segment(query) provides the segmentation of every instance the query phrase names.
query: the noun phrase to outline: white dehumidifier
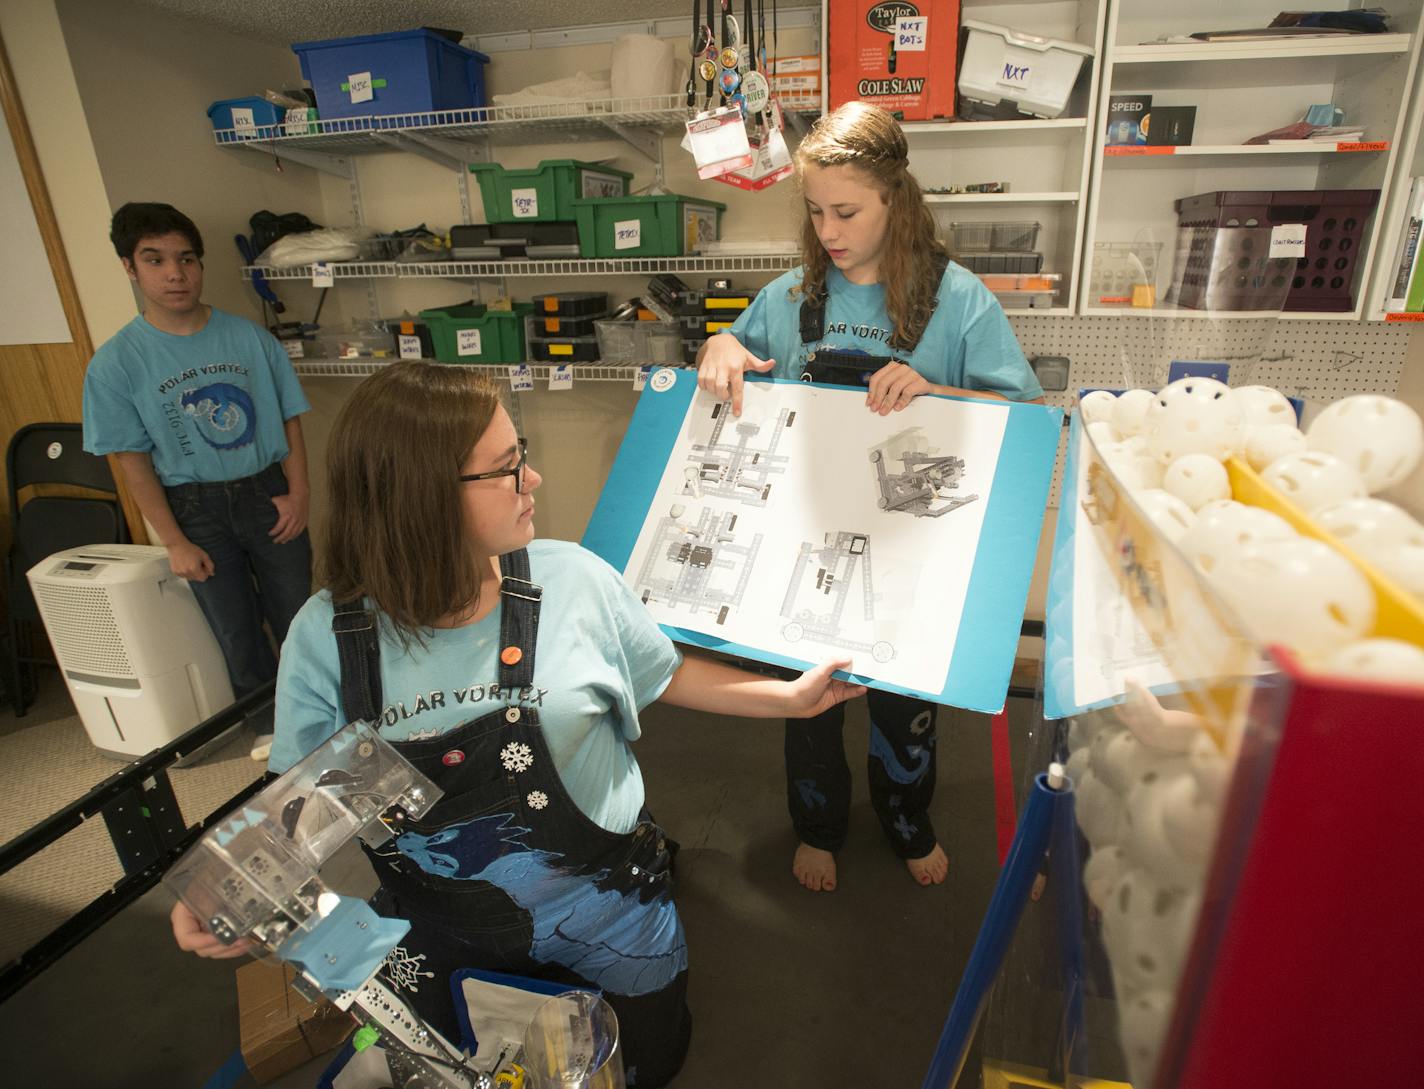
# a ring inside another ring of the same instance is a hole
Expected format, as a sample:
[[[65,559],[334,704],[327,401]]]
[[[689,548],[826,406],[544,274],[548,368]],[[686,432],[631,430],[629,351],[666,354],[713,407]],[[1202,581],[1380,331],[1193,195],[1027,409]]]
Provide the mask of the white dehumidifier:
[[[102,754],[127,761],[167,744],[234,701],[222,653],[187,581],[172,574],[164,547],[111,544],[79,547],[56,553],[28,570],[28,580],[74,703],[91,741]]]

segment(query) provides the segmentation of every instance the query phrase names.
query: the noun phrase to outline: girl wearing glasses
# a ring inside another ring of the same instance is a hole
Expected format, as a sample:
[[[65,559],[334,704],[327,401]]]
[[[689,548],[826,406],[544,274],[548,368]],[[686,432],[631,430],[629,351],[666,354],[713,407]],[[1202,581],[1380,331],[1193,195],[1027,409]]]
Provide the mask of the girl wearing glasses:
[[[573,543],[534,540],[535,493],[541,481],[491,383],[469,368],[400,362],[361,383],[336,420],[328,451],[330,515],[324,543],[324,587],[296,616],[283,649],[270,768],[281,773],[350,720],[377,721],[383,736],[445,792],[429,815],[371,856],[381,883],[376,908],[413,924],[403,946],[410,1003],[450,1041],[461,1039],[451,995],[451,972],[476,967],[599,988],[618,1014],[626,1069],[639,1087],[664,1085],[680,1068],[691,1029],[686,1003],[687,949],[672,896],[670,865],[676,846],[645,811],[643,782],[631,743],[639,737],[639,711],[653,701],[752,717],[809,716],[864,690],[831,678],[837,661],[783,683],[677,651],[612,567]],[[180,944],[203,954],[232,951],[201,930],[180,903],[173,914]]]
[[[709,338],[699,355],[699,387],[731,401],[733,414],[740,415],[745,371],[773,374],[779,378],[865,387],[867,409],[882,415],[903,410],[922,394],[957,395],[1026,401],[1043,395],[999,303],[974,275],[952,262],[936,235],[935,220],[909,167],[906,137],[890,113],[864,102],[849,102],[817,121],[795,154],[805,205],[801,266],[766,285],[728,331]],[[871,741],[867,764],[871,801],[888,841],[919,885],[943,883],[949,862],[938,842],[928,814],[935,783],[935,704],[875,689],[870,694]],[[787,721],[785,746],[788,807],[799,841],[791,869],[801,885],[814,891],[832,891],[838,882],[835,854],[846,840],[852,782],[841,735],[845,710],[837,706],[816,721]]]

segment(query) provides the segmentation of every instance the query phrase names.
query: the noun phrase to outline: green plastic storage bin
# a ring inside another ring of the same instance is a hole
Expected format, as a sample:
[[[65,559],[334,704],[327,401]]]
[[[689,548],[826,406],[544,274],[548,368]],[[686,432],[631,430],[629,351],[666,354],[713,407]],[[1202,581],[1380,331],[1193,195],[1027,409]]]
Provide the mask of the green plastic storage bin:
[[[581,256],[587,258],[674,257],[692,254],[700,243],[720,238],[720,218],[726,206],[720,202],[674,194],[663,195],[631,196],[613,199],[573,201],[578,227]]]
[[[605,165],[569,159],[542,161],[537,168],[513,170],[491,163],[470,164],[469,168],[479,181],[487,223],[542,222],[570,222],[576,218],[573,206],[575,200],[625,196],[632,174]]]
[[[482,304],[471,303],[420,311],[420,318],[427,323],[433,343],[435,358],[441,362],[459,364],[504,363],[523,363],[526,358],[524,319],[532,312],[532,305],[518,302],[511,311],[490,310]]]

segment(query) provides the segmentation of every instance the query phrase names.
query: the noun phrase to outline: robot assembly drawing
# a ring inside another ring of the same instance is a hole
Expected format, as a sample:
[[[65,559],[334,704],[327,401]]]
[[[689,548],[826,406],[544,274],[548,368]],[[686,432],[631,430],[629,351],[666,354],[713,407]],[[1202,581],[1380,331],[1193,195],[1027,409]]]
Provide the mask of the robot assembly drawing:
[[[713,429],[707,444],[693,443],[689,459],[692,463],[685,469],[682,494],[699,499],[710,496],[734,500],[748,506],[762,507],[766,505],[772,489],[771,475],[785,473],[788,457],[775,454],[784,431],[793,425],[797,412],[783,408],[779,410],[769,437],[753,446],[765,427],[760,423],[731,417],[729,402],[721,402],[712,408]],[[730,422],[735,434],[735,442],[722,442],[723,431]]]
[[[871,451],[870,460],[874,464],[879,492],[878,505],[884,511],[909,513],[917,517],[940,517],[977,500],[979,495],[950,496],[943,493],[958,487],[965,467],[964,459],[952,456],[934,456],[916,451],[902,453],[898,459],[905,469],[898,473],[887,470],[885,450],[878,448]]]
[[[734,531],[738,516],[734,513],[703,508],[695,526],[684,521],[682,504],[674,504],[669,515],[660,519],[637,580],[643,603],[655,601],[676,609],[685,605],[689,612],[705,611],[715,614],[717,624],[724,624],[731,609],[741,604],[763,536],[755,533],[749,546],[735,544]],[[717,577],[730,572],[731,580]]]
[[[841,617],[855,583],[858,566],[865,621],[873,621],[874,615],[870,544],[868,535],[843,531],[825,533],[824,543],[819,547],[808,542],[802,542],[780,614],[790,621],[782,629],[783,636],[791,643],[804,639],[857,651],[869,652],[875,661],[883,663],[894,658],[894,646],[887,641],[861,642],[845,637],[841,625]],[[810,595],[826,598],[826,610],[821,612],[814,608],[797,608],[798,600]],[[812,568],[816,571],[813,586],[809,575]]]

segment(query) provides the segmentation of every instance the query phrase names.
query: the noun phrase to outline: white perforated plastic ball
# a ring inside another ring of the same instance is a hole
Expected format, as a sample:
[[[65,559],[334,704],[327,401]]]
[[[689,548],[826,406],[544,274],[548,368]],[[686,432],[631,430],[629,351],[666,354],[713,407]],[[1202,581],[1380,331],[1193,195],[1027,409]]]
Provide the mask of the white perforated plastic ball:
[[[1101,849],[1119,843],[1122,835],[1123,798],[1096,777],[1089,769],[1075,785],[1075,813],[1079,826],[1094,849]]]
[[[1244,413],[1248,427],[1269,426],[1288,426],[1294,429],[1297,425],[1297,418],[1293,407],[1285,395],[1270,387],[1258,385],[1236,387],[1233,391]]]
[[[1118,1005],[1120,1043],[1132,1085],[1149,1085],[1155,1076],[1159,1055],[1164,1044],[1174,1006],[1173,994],[1169,988],[1139,992],[1120,997]]]
[[[1169,540],[1176,541],[1195,523],[1196,514],[1183,500],[1165,490],[1158,488],[1149,488],[1136,493],[1135,498],[1144,512]]]
[[[1093,851],[1084,867],[1083,878],[1085,890],[1090,900],[1097,908],[1102,909],[1112,888],[1118,881],[1127,867],[1125,852],[1121,846],[1113,845]]]
[[[1166,834],[1164,820],[1164,804],[1168,787],[1184,778],[1194,792],[1196,787],[1184,766],[1173,775],[1153,778],[1140,783],[1125,797],[1123,845],[1131,865],[1144,869],[1165,885],[1176,887],[1187,887],[1195,884],[1200,875],[1201,864],[1183,857],[1173,848]]]
[[[1417,538],[1424,540],[1424,526],[1405,510],[1393,503],[1373,497],[1362,497],[1323,507],[1313,513],[1312,518],[1322,528],[1364,555],[1411,541]]]
[[[1231,500],[1210,502],[1198,511],[1196,522],[1176,543],[1178,547],[1201,572],[1208,576],[1247,546],[1256,543],[1291,540],[1299,535],[1285,520],[1271,512]]]
[[[1175,982],[1195,924],[1199,902],[1197,898],[1154,878],[1143,869],[1128,869],[1111,889],[1102,913],[1104,940],[1114,971],[1133,986],[1147,988],[1169,985]]]
[[[1143,389],[1131,389],[1125,391],[1117,397],[1112,418],[1113,425],[1120,435],[1125,438],[1139,434],[1142,429],[1145,416],[1152,403],[1157,399],[1153,392]]]
[[[1375,394],[1362,394],[1345,398],[1327,407],[1310,424],[1306,433],[1308,447],[1332,454],[1351,465],[1360,475],[1367,490],[1372,493],[1391,487],[1408,477],[1418,465],[1424,452],[1424,423],[1413,409],[1398,400]]]
[[[1085,425],[1097,422],[1111,422],[1117,397],[1105,390],[1094,390],[1080,397],[1078,410]]]
[[[1210,736],[1204,732],[1195,741],[1188,753],[1188,765],[1204,800],[1210,804],[1219,804],[1224,794],[1231,770],[1225,757]]]
[[[1120,441],[1120,437],[1116,430],[1111,423],[1105,420],[1100,420],[1087,424],[1087,432],[1096,446],[1101,447],[1107,444],[1114,444]]]
[[[1142,429],[1150,452],[1165,465],[1186,454],[1203,452],[1220,461],[1240,450],[1245,440],[1245,417],[1231,390],[1222,383],[1206,378],[1187,378],[1172,383],[1163,389],[1148,407]]]
[[[1326,671],[1353,677],[1418,685],[1424,685],[1424,648],[1401,640],[1385,638],[1374,638],[1349,644],[1332,653],[1322,664]]]
[[[1100,447],[1098,452],[1117,480],[1130,491],[1136,492],[1161,485],[1161,467],[1154,459],[1133,449],[1124,443],[1113,443]]]
[[[1363,636],[1373,625],[1375,614],[1374,591],[1366,579],[1349,561],[1327,545],[1313,539],[1299,538],[1249,545],[1211,572],[1212,585],[1233,607],[1254,635],[1267,644],[1283,644],[1307,656],[1322,655]]]
[[[1227,472],[1220,462],[1206,454],[1188,454],[1171,463],[1163,474],[1163,489],[1179,499],[1195,512],[1212,501],[1231,498],[1231,490]]]
[[[1262,478],[1307,513],[1354,498],[1363,497],[1366,493],[1364,482],[1356,469],[1344,460],[1323,451],[1308,450],[1303,453],[1289,454],[1270,464],[1262,473]]]
[[[1201,789],[1193,769],[1188,774],[1175,778],[1164,787],[1162,795],[1162,815],[1163,827],[1170,847],[1174,855],[1183,859],[1200,874],[1204,870],[1212,852],[1220,811],[1220,805]]]
[[[1406,542],[1391,548],[1383,549],[1366,557],[1370,563],[1389,579],[1407,592],[1418,597],[1424,597],[1424,546],[1414,542]]]
[[[1287,455],[1305,452],[1307,448],[1305,435],[1293,426],[1272,425],[1248,428],[1243,454],[1244,459],[1258,473],[1274,462]]]

